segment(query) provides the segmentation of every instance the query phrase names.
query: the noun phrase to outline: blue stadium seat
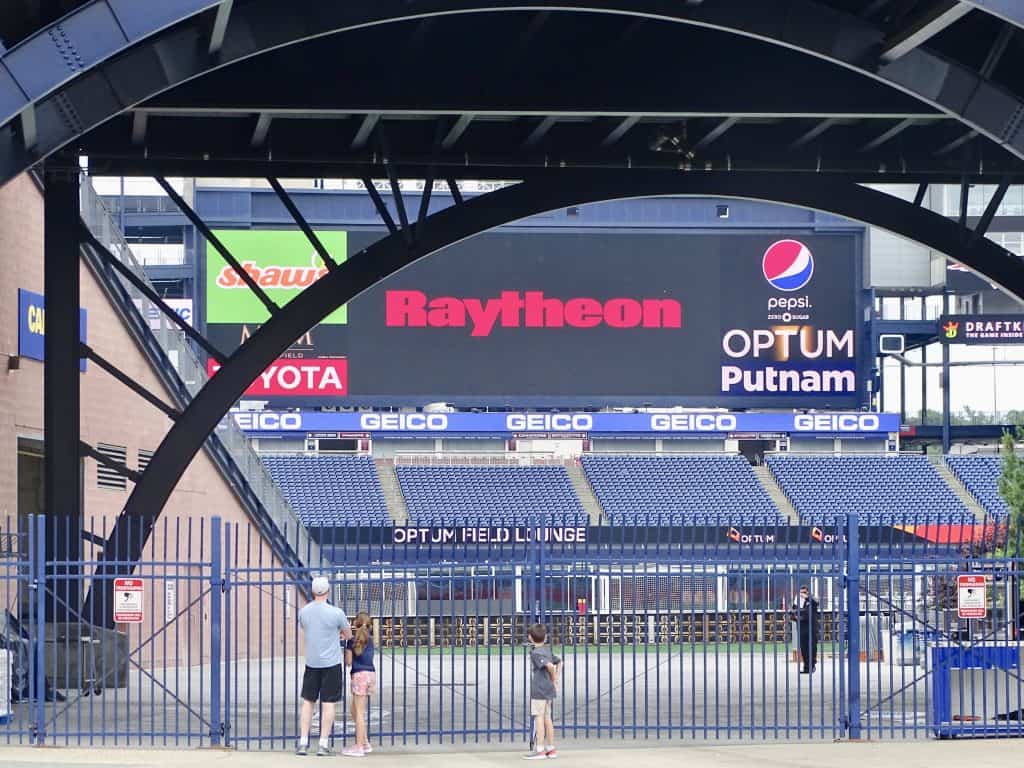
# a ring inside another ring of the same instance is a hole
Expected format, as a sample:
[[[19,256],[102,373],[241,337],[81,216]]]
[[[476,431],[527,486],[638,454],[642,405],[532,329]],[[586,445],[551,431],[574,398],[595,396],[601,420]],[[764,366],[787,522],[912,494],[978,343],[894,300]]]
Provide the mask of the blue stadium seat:
[[[963,484],[993,520],[1001,521],[1010,513],[1005,499],[999,494],[998,483],[1002,473],[1001,458],[993,456],[947,456],[945,460],[947,465],[956,478]]]
[[[664,457],[584,456],[581,463],[588,479],[611,524],[625,526],[644,525],[778,525],[786,522],[757,479],[750,465],[743,457],[728,455],[693,455]]]
[[[262,456],[262,461],[303,524],[309,527],[356,526],[379,526],[391,523],[373,460],[367,457],[307,456]]]
[[[974,522],[974,517],[943,479],[926,457],[920,456],[771,456],[767,458],[768,467],[784,492],[799,514],[802,523],[809,525],[842,525],[850,512],[856,512],[862,525],[931,524],[964,524]]]
[[[397,466],[396,470],[411,520],[420,524],[461,525],[529,525],[543,523],[547,525],[587,525],[588,517],[576,495],[567,472],[563,467],[535,466],[528,467],[490,466]]]

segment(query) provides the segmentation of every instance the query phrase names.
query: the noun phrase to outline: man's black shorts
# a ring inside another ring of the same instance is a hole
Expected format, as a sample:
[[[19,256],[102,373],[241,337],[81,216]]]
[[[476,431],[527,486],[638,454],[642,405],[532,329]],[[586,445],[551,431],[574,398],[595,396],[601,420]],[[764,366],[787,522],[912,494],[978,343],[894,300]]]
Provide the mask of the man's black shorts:
[[[343,689],[343,680],[342,665],[325,668],[312,668],[307,666],[304,673],[301,694],[301,698],[306,701],[315,702],[319,699],[322,703],[335,703],[341,700]]]

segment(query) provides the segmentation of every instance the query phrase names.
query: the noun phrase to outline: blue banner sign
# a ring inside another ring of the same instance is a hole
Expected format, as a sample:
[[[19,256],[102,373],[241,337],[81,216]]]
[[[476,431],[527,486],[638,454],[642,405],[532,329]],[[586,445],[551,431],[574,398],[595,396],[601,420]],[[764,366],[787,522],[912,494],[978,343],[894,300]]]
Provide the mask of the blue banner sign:
[[[523,526],[481,527],[457,526],[440,527],[396,526],[389,528],[392,532],[392,543],[397,545],[406,544],[426,545],[437,544],[513,544],[537,541],[556,543],[583,544],[587,543],[588,527],[584,526],[575,527],[547,526],[528,527]]]
[[[19,356],[41,361],[45,360],[45,299],[43,295],[22,289],[18,289],[19,314],[18,351]],[[80,342],[87,343],[87,311],[80,308]],[[83,373],[86,369],[86,358],[80,358],[79,368]]]
[[[348,413],[308,411],[236,411],[233,415],[240,428],[253,435],[266,437],[316,433],[408,436],[434,433],[461,434],[469,433],[499,435],[536,434],[564,435],[595,434],[690,435],[752,437],[775,435],[846,435],[886,437],[900,429],[898,414],[855,412],[800,413],[702,412],[654,413]]]

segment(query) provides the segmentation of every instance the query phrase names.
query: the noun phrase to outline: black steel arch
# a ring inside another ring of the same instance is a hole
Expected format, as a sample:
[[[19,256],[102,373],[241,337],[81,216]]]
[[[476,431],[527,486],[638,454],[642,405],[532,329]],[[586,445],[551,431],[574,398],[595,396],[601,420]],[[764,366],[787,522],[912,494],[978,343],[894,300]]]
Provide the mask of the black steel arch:
[[[729,197],[777,202],[832,213],[877,226],[947,254],[989,277],[1008,291],[1024,299],[1024,262],[985,237],[973,238],[955,222],[933,212],[872,189],[824,175],[796,178],[780,173],[733,174],[720,172],[588,171],[555,168],[550,173],[434,213],[417,226],[411,242],[404,231],[395,232],[353,256],[274,314],[252,337],[229,358],[173,424],[132,493],[104,549],[100,574],[114,573],[138,559],[154,523],[178,481],[206,439],[252,381],[308,329],[371,286],[418,259],[494,227],[557,208],[618,199],[673,195]],[[83,614],[108,625],[112,617],[94,614],[95,595],[89,595]]]
[[[1017,0],[959,0],[981,11],[986,12],[1018,27],[1024,28],[1024,5]]]
[[[413,4],[400,0],[377,0],[372,3],[282,3],[278,0],[259,0],[236,7],[214,48],[204,17],[195,14],[210,5],[209,0],[180,0],[172,5],[154,4],[159,17],[128,27],[105,2],[93,2],[74,13],[77,20],[90,8],[95,18],[77,30],[82,43],[93,27],[103,33],[94,35],[89,56],[70,64],[53,49],[52,56],[63,61],[57,71],[32,70],[25,53],[46,54],[47,29],[0,57],[0,117],[6,122],[0,130],[0,184],[117,114],[179,84],[236,61],[313,38],[374,25],[457,14],[514,11],[548,11],[602,13],[703,26],[790,48],[853,70],[917,98],[956,119],[1019,158],[1024,159],[1024,99],[997,86],[976,71],[917,47],[889,63],[881,58],[886,33],[865,20],[807,0],[720,0],[693,6],[673,0],[498,0],[485,4],[478,0],[426,0]],[[193,22],[170,26],[169,12],[178,5],[181,17]],[[62,20],[65,39],[72,22]],[[20,130],[14,130],[15,115],[21,115]],[[108,13],[96,15],[96,7],[102,5]],[[126,29],[136,30],[132,39]]]

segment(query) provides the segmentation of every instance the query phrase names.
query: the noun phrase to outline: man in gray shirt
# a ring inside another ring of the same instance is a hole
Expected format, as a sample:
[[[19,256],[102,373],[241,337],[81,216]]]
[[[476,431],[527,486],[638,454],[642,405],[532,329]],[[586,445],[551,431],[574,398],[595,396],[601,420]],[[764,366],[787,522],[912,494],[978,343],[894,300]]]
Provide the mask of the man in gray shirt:
[[[299,611],[298,620],[305,639],[305,669],[301,692],[300,736],[297,749],[299,755],[307,755],[314,705],[319,698],[321,705],[321,723],[317,756],[331,755],[329,741],[335,718],[335,707],[343,692],[342,654],[341,640],[351,638],[350,622],[343,610],[328,604],[327,599],[330,592],[330,582],[323,576],[312,579],[313,601]]]

